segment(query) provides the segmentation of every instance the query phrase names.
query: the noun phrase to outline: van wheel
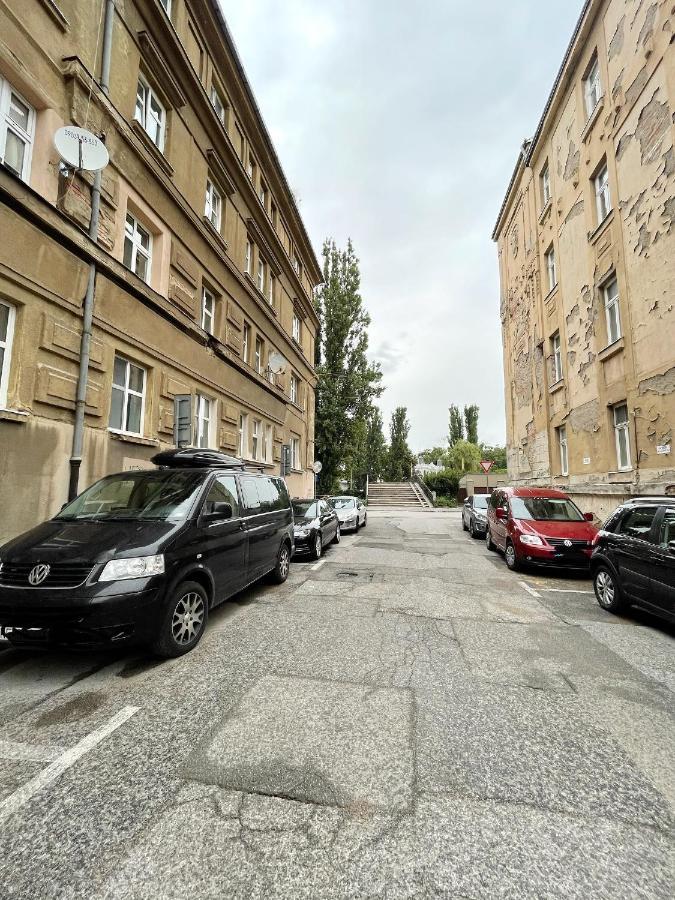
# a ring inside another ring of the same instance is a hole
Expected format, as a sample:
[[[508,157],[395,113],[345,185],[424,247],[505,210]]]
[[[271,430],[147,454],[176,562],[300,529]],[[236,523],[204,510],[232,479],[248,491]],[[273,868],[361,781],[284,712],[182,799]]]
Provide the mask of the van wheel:
[[[163,658],[171,658],[180,656],[192,650],[202,637],[208,616],[208,597],[203,587],[199,583],[187,581],[181,584],[176,588],[168,605],[163,620],[156,638],[152,645],[153,652]]]
[[[312,558],[316,560],[320,559],[323,550],[321,533],[320,531],[316,533],[314,538],[311,553]]]
[[[285,542],[281,546],[278,555],[276,565],[270,576],[273,583],[282,584],[287,580],[290,568],[290,562],[291,558],[289,545]]]
[[[505,558],[507,566],[510,570],[515,571],[521,567],[513,543],[509,541],[506,546],[505,554]]]
[[[491,538],[489,526],[486,529],[486,544],[488,551],[496,552],[496,547]]]
[[[625,609],[627,604],[616,579],[610,569],[605,566],[600,566],[595,573],[594,578],[594,589],[597,601],[602,608],[613,613],[618,613]]]
[[[340,542],[341,536],[341,531],[339,523],[336,530],[336,533],[333,539],[332,543],[337,544],[341,543]]]

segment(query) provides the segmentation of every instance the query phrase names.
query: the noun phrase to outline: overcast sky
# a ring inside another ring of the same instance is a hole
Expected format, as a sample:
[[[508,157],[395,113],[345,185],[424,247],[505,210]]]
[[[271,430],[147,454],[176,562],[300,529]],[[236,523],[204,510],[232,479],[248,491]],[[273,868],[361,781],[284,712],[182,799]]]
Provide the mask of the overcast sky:
[[[343,246],[351,236],[361,263],[363,299],[371,317],[370,352],[382,365],[386,389],[380,402],[387,427],[393,407],[406,405],[411,426],[410,446],[417,450],[446,441],[449,403],[480,405],[479,438],[489,444],[505,442],[497,254],[490,235],[522,141],[534,131],[582,6],[582,0],[418,0],[415,4],[396,0],[219,0],[317,254],[328,235]]]

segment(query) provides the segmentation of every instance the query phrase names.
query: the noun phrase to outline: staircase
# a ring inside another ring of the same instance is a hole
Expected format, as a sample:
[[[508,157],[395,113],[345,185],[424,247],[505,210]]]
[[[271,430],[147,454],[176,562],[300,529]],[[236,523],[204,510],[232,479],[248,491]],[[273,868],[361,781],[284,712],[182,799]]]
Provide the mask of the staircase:
[[[368,494],[368,508],[380,509],[391,508],[391,509],[410,508],[414,509],[431,508],[431,505],[419,487],[412,482],[400,482],[388,483],[370,483]]]

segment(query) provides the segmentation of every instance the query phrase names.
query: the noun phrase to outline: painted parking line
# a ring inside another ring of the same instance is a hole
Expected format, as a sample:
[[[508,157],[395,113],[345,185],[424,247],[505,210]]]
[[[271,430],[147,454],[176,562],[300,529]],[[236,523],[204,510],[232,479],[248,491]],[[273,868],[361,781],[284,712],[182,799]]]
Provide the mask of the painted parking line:
[[[71,767],[83,756],[117,729],[141,708],[133,706],[125,706],[118,713],[97,729],[89,734],[73,747],[63,753],[42,771],[0,802],[0,822],[4,821],[37,793],[52,783]]]
[[[316,571],[324,565],[326,561],[326,559],[325,558],[320,560],[312,566],[310,567],[312,571]]]
[[[523,581],[519,581],[519,585],[523,587],[523,589],[531,595],[536,598],[541,599],[541,594],[533,588]]]
[[[545,592],[552,592],[572,594],[579,594],[594,595],[594,591],[590,590],[573,589],[551,588],[543,588],[543,587],[539,589]]]

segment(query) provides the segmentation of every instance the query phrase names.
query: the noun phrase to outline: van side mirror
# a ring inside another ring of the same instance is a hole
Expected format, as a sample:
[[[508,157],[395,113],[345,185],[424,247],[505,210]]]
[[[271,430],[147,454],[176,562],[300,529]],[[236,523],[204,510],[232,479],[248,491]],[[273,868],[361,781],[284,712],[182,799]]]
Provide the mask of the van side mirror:
[[[211,506],[210,510],[204,513],[204,518],[209,521],[224,520],[232,518],[233,512],[232,506],[229,502],[221,501],[216,501]]]
[[[594,515],[592,512],[588,512],[583,514],[584,520],[589,522],[593,522],[594,520]]]
[[[495,515],[498,520],[503,520],[507,518],[507,510],[502,507],[497,507],[495,510]]]

